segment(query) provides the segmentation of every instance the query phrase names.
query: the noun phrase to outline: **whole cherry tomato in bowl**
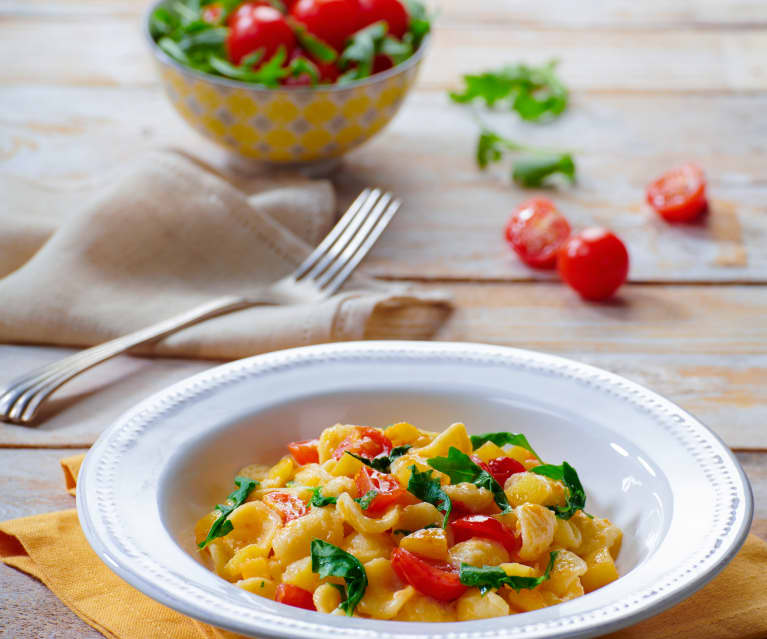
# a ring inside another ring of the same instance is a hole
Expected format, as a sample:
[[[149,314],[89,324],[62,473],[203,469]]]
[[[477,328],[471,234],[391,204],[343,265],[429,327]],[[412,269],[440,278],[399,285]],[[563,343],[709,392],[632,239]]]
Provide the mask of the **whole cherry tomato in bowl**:
[[[609,298],[626,280],[629,268],[629,254],[623,242],[613,233],[606,229],[594,227],[586,229],[573,235],[563,243],[558,252],[557,267],[562,279],[585,299],[593,301],[599,301]]]
[[[290,13],[291,17],[304,25],[310,33],[338,51],[342,50],[348,38],[362,27],[359,0],[298,0],[293,6]]]
[[[238,7],[230,17],[228,21],[229,31],[227,38],[227,49],[232,63],[239,64],[244,57],[258,50],[263,50],[262,60],[269,60],[282,46],[289,55],[296,45],[296,39],[283,14],[271,6],[258,2],[246,2]]]

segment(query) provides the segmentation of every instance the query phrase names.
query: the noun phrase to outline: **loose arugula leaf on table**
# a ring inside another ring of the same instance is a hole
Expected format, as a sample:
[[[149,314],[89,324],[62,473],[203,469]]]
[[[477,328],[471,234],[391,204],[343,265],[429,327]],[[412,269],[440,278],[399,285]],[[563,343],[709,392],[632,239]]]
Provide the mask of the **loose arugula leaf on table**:
[[[517,591],[524,589],[532,589],[548,580],[558,552],[550,552],[550,559],[544,574],[539,577],[508,576],[500,566],[490,566],[476,567],[465,563],[461,564],[459,575],[460,582],[466,586],[478,588],[482,595],[493,589],[499,589],[504,585],[508,586]]]
[[[343,578],[346,583],[346,599],[339,606],[348,616],[352,616],[355,608],[364,595],[368,582],[367,576],[364,568],[357,558],[334,545],[319,539],[314,539],[311,543],[311,553],[312,571],[319,574],[320,578],[334,576]]]
[[[470,438],[474,451],[487,442],[491,442],[500,447],[507,445],[514,445],[522,447],[526,449],[530,452],[540,461],[542,461],[540,457],[532,447],[524,434],[520,434],[509,432],[493,432],[480,435],[472,435]]]
[[[378,490],[371,489],[364,495],[358,498],[354,499],[360,506],[363,511],[366,511],[370,506],[373,501],[379,494]]]
[[[573,467],[564,461],[560,466],[548,464],[540,465],[531,469],[533,473],[551,478],[563,482],[568,490],[568,494],[565,506],[548,506],[560,519],[570,519],[577,511],[585,509],[586,499],[586,495],[577,473]]]
[[[433,471],[419,472],[414,464],[410,469],[411,473],[408,483],[407,490],[416,497],[425,502],[430,503],[436,507],[440,512],[444,513],[442,528],[446,527],[450,513],[452,509],[452,504],[450,498],[442,489],[440,479],[433,477]]]
[[[313,487],[312,496],[310,503],[313,507],[322,507],[333,504],[337,503],[337,497],[327,497],[322,495],[322,490],[320,486],[318,486],[314,488]]]
[[[538,67],[519,64],[475,75],[463,75],[464,89],[459,92],[449,92],[450,98],[457,103],[468,103],[478,99],[483,101],[487,106],[492,107],[498,102],[508,99],[511,108],[517,112],[524,120],[537,121],[554,119],[566,109],[568,101],[568,91],[556,74],[556,60]]]
[[[450,447],[447,457],[430,458],[426,461],[432,468],[449,476],[452,484],[465,482],[472,483],[480,487],[489,489],[492,493],[495,501],[503,513],[510,512],[512,509],[500,484],[486,471],[478,465],[467,455],[454,447]]]
[[[344,451],[349,455],[360,461],[371,468],[380,472],[389,473],[391,469],[391,463],[406,453],[411,447],[411,445],[403,445],[392,449],[388,455],[380,455],[374,458],[369,459],[348,451]]]
[[[200,542],[197,547],[204,549],[210,542],[217,538],[225,536],[234,529],[233,524],[228,519],[229,515],[239,506],[243,504],[249,495],[260,483],[247,477],[237,476],[233,481],[239,488],[228,496],[225,504],[217,504],[216,509],[221,513],[218,517],[212,524],[204,541]]]

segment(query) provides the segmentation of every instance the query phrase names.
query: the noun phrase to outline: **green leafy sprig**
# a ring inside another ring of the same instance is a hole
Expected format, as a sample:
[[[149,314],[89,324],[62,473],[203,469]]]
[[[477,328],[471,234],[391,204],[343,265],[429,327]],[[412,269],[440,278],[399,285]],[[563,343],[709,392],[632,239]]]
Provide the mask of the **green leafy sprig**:
[[[364,495],[358,498],[354,499],[360,506],[363,511],[368,510],[373,501],[379,494],[378,490],[371,489]]]
[[[385,473],[390,473],[391,469],[391,464],[397,459],[405,454],[413,446],[409,445],[404,445],[393,448],[387,456],[383,454],[371,459],[363,457],[349,451],[345,451],[346,453],[373,469]]]
[[[313,507],[323,507],[328,505],[337,504],[337,497],[323,496],[321,486],[316,486],[318,487],[313,488],[310,503]]]
[[[478,435],[472,435],[470,438],[474,451],[487,442],[491,442],[500,447],[507,445],[514,445],[522,447],[530,452],[540,461],[542,461],[540,457],[532,447],[524,434],[508,432],[494,432]]]
[[[548,464],[540,465],[532,468],[531,472],[540,475],[545,476],[558,481],[562,481],[568,490],[568,494],[565,506],[549,506],[550,509],[554,511],[557,517],[563,519],[570,519],[577,511],[585,509],[586,499],[586,493],[574,468],[566,462],[562,462],[560,466]]]
[[[433,471],[419,472],[416,466],[414,465],[410,467],[411,475],[408,482],[407,490],[417,498],[433,505],[444,514],[442,529],[447,526],[449,516],[452,510],[452,504],[450,498],[444,491],[438,478],[433,477]]]
[[[364,595],[368,582],[367,576],[364,567],[358,559],[349,553],[334,545],[319,539],[314,539],[311,543],[311,555],[312,571],[319,574],[320,578],[331,576],[341,577],[346,581],[345,599],[339,606],[348,616],[352,616],[355,608]]]
[[[493,589],[497,590],[504,586],[508,586],[517,591],[524,589],[532,589],[540,585],[549,579],[551,571],[558,553],[556,551],[550,553],[550,558],[544,574],[538,577],[508,576],[500,566],[490,566],[476,567],[465,563],[461,564],[459,575],[460,582],[466,586],[478,588],[482,595]]]
[[[202,550],[212,541],[217,538],[225,536],[234,529],[233,525],[228,518],[231,513],[239,506],[243,504],[249,495],[259,484],[258,482],[249,478],[241,476],[236,476],[234,482],[239,488],[228,496],[225,504],[217,504],[216,507],[220,514],[211,526],[205,539],[197,545]]]

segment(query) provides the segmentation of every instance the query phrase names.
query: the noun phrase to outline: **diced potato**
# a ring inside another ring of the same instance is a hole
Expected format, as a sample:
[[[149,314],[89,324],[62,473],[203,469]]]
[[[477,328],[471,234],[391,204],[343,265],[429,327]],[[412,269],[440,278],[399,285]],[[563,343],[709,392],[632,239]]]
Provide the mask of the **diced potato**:
[[[549,549],[554,537],[554,531],[556,527],[556,515],[546,507],[535,504],[524,504],[515,508],[518,522],[518,531],[522,538],[522,545],[518,553],[520,558],[526,561],[536,559]]]
[[[505,447],[505,454],[524,464],[526,461],[535,460],[536,464],[540,463],[531,452],[522,446],[513,445]]]
[[[422,502],[417,504],[406,506],[402,511],[397,525],[398,529],[413,531],[419,530],[431,524],[441,526],[444,518],[444,516],[433,504]]]
[[[337,588],[330,584],[322,584],[313,592],[313,602],[317,611],[328,614],[336,610],[341,602],[341,594]]]
[[[587,571],[587,565],[585,561],[574,553],[567,550],[559,550],[548,580],[541,585],[543,589],[551,591],[561,598],[566,597],[573,587],[576,582],[580,586],[579,578]]]
[[[502,593],[506,600],[514,611],[523,612],[527,612],[540,609],[546,607],[547,605],[541,592],[539,589],[522,589],[518,592],[509,588],[504,588]]]
[[[444,492],[448,495],[453,503],[457,503],[467,510],[474,513],[480,513],[497,512],[499,509],[495,503],[492,492],[488,488],[479,487],[472,483],[462,482],[457,484],[445,485],[443,488]]]
[[[349,478],[353,477],[359,472],[363,465],[359,460],[349,455],[344,454],[334,463],[328,462],[326,466],[331,474],[337,477],[344,476]]]
[[[240,580],[236,584],[237,586],[254,594],[270,599],[274,599],[277,583],[269,579],[258,577]]]
[[[270,563],[266,558],[258,557],[243,562],[240,567],[240,575],[242,579],[247,579],[257,577],[263,577],[271,579],[273,576]]]
[[[584,591],[588,593],[616,580],[619,576],[612,555],[606,546],[586,556],[587,571],[580,578]]]
[[[556,505],[564,505],[566,500],[565,489],[561,483],[550,478],[530,472],[521,472],[510,476],[504,486],[504,491],[510,504],[514,507],[527,503],[539,504],[547,506]]]
[[[504,616],[509,614],[509,606],[503,598],[494,592],[489,592],[482,596],[478,589],[471,588],[456,601],[456,613],[458,621],[464,621]]]
[[[340,545],[343,539],[343,525],[341,520],[331,508],[314,508],[307,514],[289,522],[277,533],[272,544],[276,559],[285,566],[309,554],[311,541],[316,538],[326,541],[335,545]]]
[[[447,456],[450,448],[454,447],[467,454],[472,453],[472,445],[464,423],[455,423],[438,435],[431,443],[424,447],[412,450],[414,453],[426,459],[434,457]]]
[[[430,597],[416,593],[399,612],[393,619],[400,621],[423,622],[448,622],[455,621],[456,617],[454,609],[450,604],[439,602]]]
[[[412,424],[405,422],[396,423],[391,425],[384,430],[384,434],[392,443],[394,447],[405,445],[410,445],[416,447],[420,447],[428,445],[436,435],[432,433],[418,429]]]
[[[448,544],[446,532],[441,528],[431,528],[418,530],[411,534],[406,536],[400,540],[400,547],[421,557],[438,561],[446,561],[448,557]]]
[[[265,479],[261,483],[261,489],[271,488],[284,487],[286,482],[291,479],[295,468],[295,462],[291,456],[284,456],[277,464],[270,468]]]
[[[376,558],[388,558],[394,546],[389,535],[381,533],[363,533],[355,531],[345,538],[342,548],[359,559],[362,563],[366,563]]]
[[[450,548],[448,552],[449,562],[458,569],[463,562],[473,566],[495,566],[509,562],[509,555],[505,548],[499,543],[492,540],[479,538],[474,538],[456,544]]]
[[[432,469],[426,461],[426,459],[414,453],[410,452],[394,460],[391,466],[391,474],[395,476],[399,482],[403,487],[407,487],[412,473],[412,467],[415,466],[418,472],[425,472],[432,471],[433,477],[439,478],[442,483],[446,483],[448,480],[447,476]]]
[[[311,562],[311,557],[307,556],[293,562],[286,566],[282,578],[283,583],[291,584],[311,592],[319,586],[320,582],[318,574],[312,571]]]
[[[488,441],[483,444],[472,453],[485,462],[486,462],[499,457],[509,457],[508,453],[502,448],[492,442]]]
[[[581,544],[582,540],[582,536],[579,528],[573,524],[570,520],[558,519],[554,535],[554,545],[561,548],[568,549],[577,549]]]

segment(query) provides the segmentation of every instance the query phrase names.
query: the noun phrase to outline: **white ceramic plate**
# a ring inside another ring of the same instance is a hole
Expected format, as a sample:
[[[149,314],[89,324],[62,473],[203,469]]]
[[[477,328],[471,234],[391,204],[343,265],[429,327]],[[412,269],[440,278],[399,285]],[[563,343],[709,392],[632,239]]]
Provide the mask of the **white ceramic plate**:
[[[145,400],[108,429],[89,452],[79,478],[77,506],[82,527],[93,548],[110,568],[148,596],[202,621],[246,635],[324,639],[347,637],[434,639],[449,636],[469,639],[589,637],[612,631],[655,614],[693,593],[721,570],[743,544],[752,520],[752,497],[748,481],[733,455],[711,431],[671,402],[619,376],[569,360],[533,352],[477,344],[406,342],[361,342],[292,349],[238,361],[201,373]],[[541,455],[552,464],[567,460],[577,468],[588,495],[587,510],[613,520],[625,533],[618,564],[622,578],[602,589],[572,601],[538,611],[486,620],[446,624],[406,623],[331,616],[290,607],[247,593],[213,574],[197,560],[192,535],[193,523],[231,490],[233,476],[244,464],[277,460],[290,440],[311,438],[336,421],[382,426],[403,419],[434,431],[463,420],[471,432],[509,430],[524,432]]]

